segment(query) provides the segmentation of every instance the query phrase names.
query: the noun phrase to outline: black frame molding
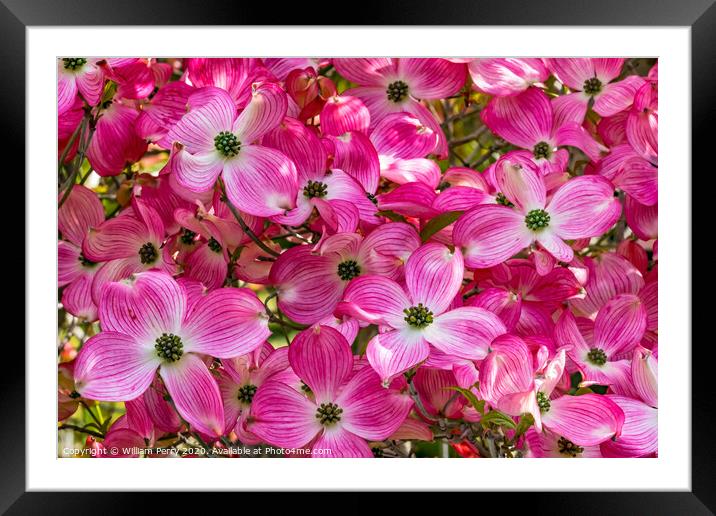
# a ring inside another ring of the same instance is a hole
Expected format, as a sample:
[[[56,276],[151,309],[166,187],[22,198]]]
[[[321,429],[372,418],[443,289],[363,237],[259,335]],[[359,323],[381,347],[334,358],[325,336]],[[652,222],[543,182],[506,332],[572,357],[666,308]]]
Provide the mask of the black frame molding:
[[[129,0],[115,1],[87,0],[0,0],[0,58],[4,78],[0,80],[1,148],[14,151],[5,159],[6,170],[25,170],[25,108],[27,100],[25,90],[26,26],[100,25],[295,25],[302,22],[311,25],[414,25],[687,26],[691,28],[692,118],[692,168],[707,176],[714,175],[712,157],[716,74],[716,0],[543,0],[539,1],[509,0],[453,0],[433,4],[428,0],[365,1],[352,5],[350,17],[327,5],[313,4],[313,11],[303,4],[283,5],[215,0]],[[716,440],[710,420],[716,411],[713,384],[714,347],[712,338],[692,339],[692,442],[694,450],[683,449],[685,454],[691,452],[692,492],[588,493],[510,493],[508,503],[519,511],[539,509],[559,514],[714,514],[716,510]],[[85,493],[80,499],[75,493],[25,493],[25,355],[18,352],[0,375],[0,442],[6,445],[0,456],[0,514],[123,514],[142,504],[136,493]],[[185,496],[177,493],[161,493],[162,514],[184,509]],[[6,267],[21,268],[25,263],[24,248],[13,243],[13,251],[6,253]],[[710,302],[698,303],[692,296],[693,321],[709,321]],[[24,183],[21,192],[14,184],[5,201],[19,204],[12,213],[24,212]],[[342,492],[339,507],[352,507],[373,498]],[[315,494],[291,493],[292,498],[315,505]],[[713,205],[713,199],[698,203],[688,190],[694,208]],[[713,214],[692,215],[693,223],[713,219]],[[684,169],[665,173],[690,174],[686,161]],[[226,493],[218,496],[222,501],[232,496],[236,504],[237,496]],[[24,293],[24,288],[18,284],[15,291]],[[410,499],[401,496],[401,505]]]

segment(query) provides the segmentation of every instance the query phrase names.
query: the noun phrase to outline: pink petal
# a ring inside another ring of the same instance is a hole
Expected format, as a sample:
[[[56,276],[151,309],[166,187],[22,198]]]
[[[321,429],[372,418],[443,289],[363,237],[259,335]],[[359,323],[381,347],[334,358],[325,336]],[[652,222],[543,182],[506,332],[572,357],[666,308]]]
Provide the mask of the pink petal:
[[[428,357],[431,348],[421,332],[408,327],[377,334],[368,344],[366,351],[366,355],[371,366],[380,377],[384,386],[397,375],[417,365]]]
[[[580,92],[557,96],[550,101],[554,112],[554,127],[559,128],[571,122],[575,123],[581,126],[586,115],[589,103],[589,98]]]
[[[200,300],[186,316],[182,330],[185,340],[185,351],[193,351],[221,358],[226,358],[243,355],[252,351],[261,345],[271,334],[269,328],[264,306],[253,291],[243,288],[221,288],[211,292]]]
[[[147,242],[152,243],[146,225],[133,216],[126,214],[108,220],[97,227],[90,230],[83,243],[83,253],[87,259],[97,262],[130,257],[138,257],[139,250]]]
[[[310,388],[315,395],[316,404],[332,402],[336,397],[339,386],[347,379],[353,368],[353,358],[350,345],[340,332],[330,327],[324,326],[315,326],[297,334],[289,348],[289,359],[291,366],[295,372]]]
[[[567,263],[571,262],[574,256],[573,249],[563,241],[564,240],[552,232],[548,231],[544,231],[539,233],[537,240],[555,259]]]
[[[495,133],[512,144],[531,150],[535,144],[542,141],[549,142],[552,134],[553,119],[552,108],[548,98],[545,93],[536,88],[529,88],[524,92],[516,96],[506,97],[493,97],[481,114],[482,119],[489,128]]]
[[[595,74],[595,76],[600,79],[604,83],[608,83],[620,75],[623,65],[626,60],[623,58],[592,58]]]
[[[555,134],[555,139],[558,146],[571,146],[576,147],[583,151],[591,160],[597,160],[601,157],[601,152],[607,152],[606,148],[600,144],[586,131],[582,125],[574,122],[566,122],[558,128]]]
[[[554,336],[556,343],[559,347],[567,347],[567,352],[571,358],[576,359],[586,356],[590,349],[590,347],[585,340],[577,325],[577,323],[572,313],[568,310],[564,310],[559,318],[555,327]]]
[[[177,81],[161,87],[148,104],[145,104],[136,122],[137,133],[142,138],[157,142],[166,149],[171,148],[172,141],[167,142],[164,138],[171,127],[175,125],[186,112],[186,107],[193,88],[185,83]]]
[[[658,203],[651,206],[647,206],[640,203],[627,194],[625,201],[625,215],[629,227],[640,240],[650,240],[658,237]]]
[[[624,161],[622,171],[613,181],[614,185],[627,193],[640,203],[649,206],[656,204],[658,201],[658,169],[647,161],[641,158],[632,158]]]
[[[339,136],[350,131],[355,131],[366,133],[370,125],[371,118],[368,109],[361,100],[356,97],[344,95],[336,95],[327,100],[320,114],[321,131],[323,135]]]
[[[97,122],[94,133],[87,150],[87,158],[97,174],[103,177],[117,175],[124,169],[127,163],[137,162],[147,149],[147,143],[136,134],[135,125],[139,112],[133,107],[115,102],[101,114]]]
[[[532,356],[523,340],[514,336],[506,335],[495,340],[491,347],[491,351],[486,356],[480,367],[480,393],[483,398],[492,404],[499,405],[502,398],[509,395],[533,391],[533,369]]]
[[[66,287],[63,291],[61,301],[65,309],[70,313],[87,321],[93,321],[97,319],[97,307],[93,301],[91,287],[92,289],[93,274],[83,274]]]
[[[446,137],[439,123],[431,111],[421,103],[408,98],[402,105],[396,105],[398,110],[402,110],[411,113],[414,117],[418,119],[423,126],[431,130],[438,137],[437,145],[433,152],[438,159],[445,159],[448,155],[448,146]]]
[[[336,58],[331,61],[338,72],[347,79],[362,86],[384,86],[386,83],[386,77],[395,76],[396,72],[396,67],[393,59],[389,58]]]
[[[179,185],[193,193],[200,193],[209,191],[214,185],[219,175],[224,167],[224,162],[217,152],[213,150],[192,154],[185,149],[176,146],[169,163],[174,177]]]
[[[69,110],[76,101],[78,92],[76,79],[74,74],[64,72],[64,67],[60,63],[58,66],[58,113],[62,114]]]
[[[549,76],[549,72],[540,59],[534,58],[482,58],[469,61],[468,68],[474,84],[479,90],[492,95],[505,96],[512,95],[522,92],[532,84],[545,81]]]
[[[139,457],[139,450],[143,449],[147,446],[144,437],[134,430],[127,428],[117,428],[117,423],[115,423],[107,434],[105,439],[102,444],[106,449],[115,450],[106,456],[108,458],[135,458]]]
[[[156,428],[164,432],[170,433],[178,431],[182,425],[182,421],[176,411],[168,401],[164,397],[167,391],[159,377],[155,377],[153,382],[143,395],[146,409]]]
[[[377,324],[388,325],[394,328],[401,328],[406,326],[404,310],[411,306],[410,301],[402,287],[392,280],[376,275],[364,275],[351,281],[345,291],[343,297],[344,302],[339,307],[343,312],[366,322]]]
[[[204,284],[208,289],[213,290],[219,288],[223,285],[227,275],[227,261],[222,250],[217,253],[209,247],[208,242],[203,244],[186,257],[184,264],[184,271],[187,277],[197,280]]]
[[[363,241],[359,250],[359,261],[364,265],[366,274],[377,274],[398,281],[402,278],[403,265],[409,257],[421,244],[420,238],[414,227],[406,223],[396,222],[388,222],[380,226],[369,234]]]
[[[299,182],[303,183],[309,180],[320,180],[325,174],[327,166],[327,159],[326,152],[319,139],[314,132],[299,121],[293,118],[285,117],[279,125],[265,135],[262,140],[262,145],[275,149],[281,152],[294,162],[297,170]]]
[[[325,256],[313,254],[307,246],[298,246],[283,252],[272,267],[269,279],[270,283],[277,286],[279,308],[289,317],[293,320],[304,324],[311,324],[321,320],[331,314],[341,298],[344,283],[337,274],[333,261]]]
[[[131,335],[143,342],[151,343],[163,333],[179,334],[180,325],[186,309],[186,297],[183,290],[171,276],[161,272],[150,271],[136,274],[134,279],[108,284],[103,290],[99,314],[102,327],[104,331],[113,331]]]
[[[555,58],[551,59],[544,59],[546,65],[563,84],[574,90],[582,90],[585,81],[594,77],[596,73],[594,62],[595,60],[591,58]]]
[[[486,356],[493,340],[507,331],[503,323],[497,315],[484,309],[472,306],[467,306],[454,309],[436,317],[434,322],[424,330],[424,337],[431,344],[445,353],[472,360],[480,360]]]
[[[361,219],[374,222],[379,224],[379,219],[375,219],[376,207],[368,198],[360,183],[350,175],[339,169],[332,169],[331,173],[326,175],[323,180],[324,183],[327,187],[327,194],[325,199],[331,202],[335,200],[346,201],[355,207]]]
[[[105,78],[104,70],[96,64],[88,63],[82,69],[80,73],[76,75],[77,86],[82,96],[89,105],[94,106],[98,104],[102,94]]]
[[[631,294],[621,294],[611,300],[599,310],[595,321],[594,338],[595,346],[605,351],[608,356],[631,351],[633,347],[640,342],[646,328],[646,311],[638,296]]]
[[[416,118],[407,113],[400,112],[388,115],[379,122],[369,136],[379,154],[403,159],[422,158],[433,152],[437,144],[438,136],[433,130],[425,126]]]
[[[142,394],[149,386],[154,378],[154,374],[160,362],[152,345],[141,343],[132,336],[111,331],[103,331],[89,339],[82,347],[75,361],[74,376],[76,390],[86,398],[102,401],[122,401],[134,399]]]
[[[224,431],[224,417],[222,401],[218,385],[202,360],[197,356],[191,353],[185,353],[178,362],[164,362],[160,368],[160,374],[179,414],[196,430],[204,434],[212,436],[221,436]]]
[[[397,65],[398,75],[405,80],[409,87],[409,93],[413,96],[420,99],[437,99],[450,96],[455,93],[464,85],[466,76],[466,65],[453,63],[445,59],[433,58],[399,58]]]
[[[414,305],[421,303],[436,315],[445,311],[461,288],[464,271],[462,253],[458,250],[451,252],[444,244],[428,243],[414,251],[408,260],[405,267],[405,275],[407,290]]]
[[[658,368],[657,359],[651,351],[646,349],[641,346],[637,346],[634,350],[631,365],[631,374],[635,389],[642,400],[652,407],[658,407]]]
[[[265,73],[261,74],[260,60],[253,58],[193,58],[184,60],[186,74],[190,83],[197,87],[214,86],[228,92],[231,99],[239,105],[243,105],[249,101],[251,90],[250,85],[253,80],[260,80]]]
[[[399,186],[390,192],[377,196],[378,202],[378,207],[382,210],[388,210],[411,217],[432,218],[440,213],[432,206],[437,197],[434,188],[422,182],[409,182]]]
[[[267,82],[252,86],[252,93],[251,100],[235,121],[232,129],[242,144],[249,144],[255,142],[281,122],[286,115],[287,107],[286,93],[276,84]]]
[[[547,211],[551,217],[550,226],[558,236],[564,239],[573,239],[597,236],[604,233],[615,224],[621,214],[621,204],[614,194],[613,186],[605,179],[599,176],[580,176],[570,180],[558,189],[547,207]]]
[[[223,175],[229,200],[238,208],[250,214],[257,216],[279,215],[294,207],[297,193],[297,174],[295,166],[285,155],[273,149],[256,145],[242,148],[237,157],[226,161]]]
[[[498,264],[513,256],[531,243],[533,238],[531,233],[525,225],[524,215],[513,209],[498,205],[480,205],[460,217],[454,226],[453,237],[456,246],[462,249],[465,259],[465,265],[472,268],[487,268]]]
[[[525,214],[534,209],[543,209],[546,203],[546,190],[545,185],[532,162],[521,158],[517,155],[506,154],[495,163],[495,178],[497,186],[507,199],[514,203],[517,208]]]
[[[541,415],[543,425],[550,430],[562,436],[580,446],[592,446],[603,442],[620,435],[624,422],[624,413],[618,405],[605,396],[594,394],[585,394],[580,396],[564,396],[551,400],[550,409]]]
[[[370,140],[365,134],[353,131],[337,137],[329,137],[334,146],[334,154],[333,167],[343,171],[352,177],[360,184],[366,192],[375,193],[380,179],[380,165],[377,153]]]
[[[432,207],[441,212],[452,211],[468,211],[474,207],[481,204],[495,204],[494,197],[482,190],[467,186],[452,186],[440,192]]]
[[[639,457],[652,455],[658,451],[658,410],[632,398],[610,395],[609,399],[616,403],[624,412],[624,422],[620,436],[614,441],[610,440],[603,442],[600,446],[602,453],[605,457]]]
[[[67,198],[65,202],[58,210],[58,228],[64,238],[77,246],[81,246],[84,239],[90,228],[98,227],[105,219],[104,209],[101,202],[95,193],[91,190],[81,185],[74,185],[72,191]]]
[[[214,138],[222,131],[231,131],[236,114],[236,107],[229,94],[220,88],[207,87],[197,90],[191,94],[187,104],[189,111],[182,117],[180,121],[171,128],[166,137],[168,143],[179,143],[191,153],[204,153],[215,150]]]
[[[372,452],[365,440],[346,430],[341,425],[334,428],[325,429],[312,446],[312,458],[373,458]]]
[[[410,397],[386,390],[381,384],[381,380],[376,372],[369,368],[363,368],[343,387],[335,403],[344,410],[341,421],[342,428],[365,439],[379,441],[387,438],[395,432],[408,415],[413,403]]]
[[[302,447],[310,442],[323,428],[316,417],[317,406],[294,388],[275,380],[272,380],[261,386],[252,400],[250,418],[247,428],[266,442],[273,445],[288,448]]]
[[[615,83],[605,85],[600,93],[595,96],[594,111],[603,117],[612,116],[626,109],[633,103],[636,93],[645,82],[641,77],[633,75],[627,77],[623,80]]]
[[[476,295],[469,298],[466,303],[467,305],[482,308],[499,316],[507,329],[513,330],[520,318],[522,302],[521,297],[507,290],[500,288],[486,288]]]

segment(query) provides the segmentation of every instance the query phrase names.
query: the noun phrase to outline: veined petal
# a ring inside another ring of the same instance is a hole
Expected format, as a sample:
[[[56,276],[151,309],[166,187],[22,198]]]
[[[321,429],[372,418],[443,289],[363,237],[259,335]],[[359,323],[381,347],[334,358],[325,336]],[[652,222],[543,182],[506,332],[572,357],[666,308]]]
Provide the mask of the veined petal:
[[[410,217],[431,218],[440,213],[432,206],[437,196],[433,187],[421,182],[409,182],[399,186],[391,191],[377,196],[378,206],[381,210],[390,210]]]
[[[410,397],[386,390],[381,384],[381,379],[373,369],[366,367],[357,372],[342,389],[335,403],[344,410],[341,421],[341,426],[350,432],[368,440],[383,440],[393,434],[406,418],[413,404]]]
[[[631,294],[621,294],[611,300],[599,310],[595,322],[594,336],[595,346],[605,351],[608,356],[613,356],[625,352],[630,352],[634,346],[640,342],[646,328],[646,310],[638,296]]]
[[[626,60],[623,58],[592,58],[596,78],[597,76],[603,83],[607,83],[618,77],[621,72],[623,65]]]
[[[361,132],[352,131],[336,137],[329,137],[334,147],[334,154],[333,167],[343,171],[355,179],[367,193],[375,193],[380,179],[380,165],[378,155],[369,138]]]
[[[647,206],[640,203],[627,194],[625,201],[625,215],[629,227],[639,239],[647,241],[658,237],[658,203],[651,206]]]
[[[350,131],[355,131],[366,133],[370,125],[371,117],[368,109],[359,98],[346,95],[335,95],[327,100],[320,114],[321,131],[323,135],[339,136]]]
[[[543,209],[546,203],[546,190],[544,182],[531,162],[525,159],[520,159],[519,155],[506,154],[495,163],[495,178],[498,187],[507,199],[514,203],[517,208],[524,213],[537,209]]]
[[[421,244],[420,238],[414,227],[407,223],[395,222],[388,222],[378,227],[365,238],[359,248],[359,261],[364,265],[366,273],[384,276],[397,281],[401,279],[403,266],[412,252],[416,250]]]
[[[412,99],[409,99],[397,108],[400,110],[408,112],[418,119],[423,126],[431,130],[438,138],[436,147],[433,152],[439,159],[445,159],[448,154],[448,146],[446,137],[439,123],[431,111],[421,103]]]
[[[641,346],[637,346],[634,350],[631,365],[632,380],[634,384],[634,387],[642,400],[652,407],[658,407],[658,368],[657,359],[651,351],[646,349]]]
[[[165,361],[160,368],[160,374],[179,414],[195,429],[204,434],[215,436],[221,436],[224,432],[224,414],[221,396],[217,383],[202,360],[197,356],[191,353],[185,353],[179,361],[171,363]]]
[[[124,214],[101,223],[97,228],[91,228],[83,243],[83,253],[87,259],[98,262],[122,258],[137,257],[140,249],[145,243],[151,242],[148,228],[139,220],[130,214]]]
[[[472,360],[480,360],[486,356],[493,340],[500,335],[506,332],[505,326],[497,315],[482,308],[471,306],[466,306],[454,309],[436,317],[435,321],[424,330],[424,337],[431,344],[445,353]]]
[[[458,248],[452,253],[444,244],[430,243],[422,246],[412,253],[405,266],[405,275],[407,290],[414,305],[421,303],[436,315],[445,311],[459,291],[462,283],[464,267],[462,255]]]
[[[236,108],[234,102],[225,90],[213,87],[199,88],[190,95],[187,103],[189,110],[170,130],[166,137],[167,141],[173,143],[178,142],[191,153],[205,153],[215,149],[214,138],[223,131],[231,131],[236,114]]]
[[[550,59],[543,59],[546,65],[563,84],[567,85],[570,89],[581,91],[586,80],[593,78],[596,74],[594,62],[595,60],[591,58],[552,58]]]
[[[555,327],[554,336],[556,343],[559,347],[565,347],[570,357],[574,360],[581,360],[581,357],[586,356],[590,349],[582,334],[572,313],[568,310],[564,310],[559,318]]]
[[[186,310],[186,295],[177,282],[168,274],[156,270],[136,274],[134,279],[109,284],[104,288],[100,304],[100,320],[103,330],[118,332],[131,335],[142,342],[152,342],[164,333],[179,334],[181,322]]]
[[[354,232],[358,226],[360,218],[359,213],[355,205],[348,201],[337,199],[329,201],[322,199],[313,199],[312,202],[316,207],[322,219],[326,224],[331,232],[335,233],[348,232]]]
[[[525,225],[524,214],[505,206],[491,204],[478,206],[460,217],[454,226],[453,237],[456,246],[462,248],[466,266],[474,268],[488,268],[503,262],[530,244],[534,237]]]
[[[198,352],[220,358],[228,358],[246,354],[258,348],[271,334],[263,305],[254,292],[245,288],[221,288],[211,292],[199,300],[185,318],[182,329],[183,335],[186,339],[185,350]]]
[[[247,425],[247,429],[269,444],[289,448],[301,447],[309,443],[323,428],[316,416],[317,408],[315,404],[295,389],[276,380],[270,380],[261,386],[254,397],[251,404],[250,421]]]
[[[339,331],[327,326],[315,326],[297,334],[289,348],[289,361],[294,371],[310,388],[314,395],[317,404],[332,402],[336,398],[339,386],[347,379],[353,369],[353,358],[350,345]]]
[[[312,445],[312,450],[323,450],[320,452],[314,451],[311,456],[313,458],[372,458],[373,454],[370,448],[364,439],[345,429],[342,424],[334,428],[328,428],[323,431]]]
[[[591,446],[599,444],[621,434],[624,423],[624,413],[618,405],[605,396],[594,394],[586,394],[579,396],[564,396],[551,400],[550,409],[542,415],[542,422],[545,427],[580,446]]]
[[[605,85],[600,93],[595,96],[594,109],[599,115],[605,117],[612,116],[626,109],[633,103],[636,93],[645,82],[641,77],[632,74],[621,81]]]
[[[502,288],[497,288],[491,287],[483,290],[476,295],[469,298],[466,302],[467,305],[484,309],[499,316],[507,329],[513,330],[520,318],[522,302],[521,296],[516,295],[509,291]]]
[[[658,449],[658,410],[647,405],[637,400],[623,396],[609,395],[609,399],[618,405],[624,411],[624,422],[620,436],[614,441],[610,440],[603,442],[600,446],[603,456],[608,457],[639,457],[646,456],[656,453]]]
[[[89,339],[82,347],[75,362],[74,373],[76,390],[86,398],[102,401],[124,401],[133,399],[141,395],[149,386],[154,378],[154,374],[160,362],[153,347],[141,344],[133,337],[125,334],[109,331],[103,331]]]
[[[604,233],[615,224],[621,214],[621,204],[614,194],[613,186],[605,179],[599,176],[589,175],[572,179],[559,188],[555,193],[547,207],[547,211],[551,217],[550,226],[558,236],[564,239],[573,239],[597,236]]]
[[[379,122],[369,136],[379,154],[403,159],[422,158],[433,152],[437,144],[438,136],[433,130],[425,126],[416,118],[407,113],[402,112],[388,115]]]
[[[299,183],[304,183],[309,180],[319,180],[324,177],[327,165],[327,158],[325,149],[314,132],[299,121],[293,118],[285,117],[281,123],[269,132],[265,134],[262,140],[262,145],[278,150],[288,157],[296,165]]]
[[[343,306],[347,314],[367,322],[388,325],[394,328],[401,328],[406,326],[404,310],[411,306],[410,301],[402,287],[394,281],[384,277],[375,275],[365,275],[352,280],[344,292],[343,299],[349,306]]]
[[[404,328],[381,333],[372,338],[366,349],[366,355],[371,366],[379,376],[385,386],[395,376],[417,365],[428,357],[431,348],[421,332],[409,327]]]
[[[288,108],[286,93],[275,83],[265,82],[258,85],[253,85],[251,100],[235,121],[233,126],[233,130],[242,144],[249,144],[255,142],[281,122],[285,116]]]
[[[214,185],[219,175],[224,167],[224,161],[218,153],[214,150],[205,151],[195,154],[188,153],[188,150],[176,146],[170,161],[171,169],[178,184],[192,192],[199,193],[209,191]]]
[[[552,99],[551,102],[554,113],[554,127],[559,128],[566,124],[571,122],[582,125],[589,105],[589,98],[580,92],[576,92],[558,96]]]
[[[418,99],[437,99],[449,96],[455,93],[464,85],[465,81],[467,68],[464,64],[454,63],[445,59],[433,58],[401,58],[396,60],[398,75],[409,85],[409,93]]]
[[[87,321],[95,321],[97,318],[97,307],[93,301],[91,293],[91,289],[93,280],[93,274],[82,274],[77,278],[63,290],[61,301],[65,309],[70,313]]]
[[[600,144],[586,131],[582,125],[575,122],[566,122],[557,129],[555,135],[555,140],[558,146],[572,146],[581,149],[591,160],[598,160],[602,152],[606,152],[608,149]]]
[[[362,86],[384,86],[386,83],[386,77],[396,76],[396,69],[395,60],[388,58],[334,58],[332,62],[338,72],[347,79]]]
[[[483,398],[493,404],[499,405],[502,398],[510,395],[529,392],[534,390],[533,369],[532,355],[523,340],[518,337],[510,335],[505,335],[498,338],[492,343],[490,352],[480,366],[480,393]]]
[[[531,150],[535,144],[543,141],[547,142],[551,139],[553,122],[552,107],[546,94],[537,88],[529,88],[524,92],[516,96],[506,97],[493,97],[481,114],[482,119],[491,130],[512,144]]]
[[[72,190],[65,202],[58,210],[58,228],[64,238],[77,246],[82,246],[82,243],[89,229],[97,227],[104,222],[104,209],[97,195],[91,190],[81,185],[73,185]]]
[[[517,94],[523,91],[533,84],[545,81],[549,76],[549,72],[540,59],[536,58],[481,58],[471,60],[467,65],[474,84],[479,90],[492,95],[505,96]]]
[[[441,212],[452,211],[468,211],[478,205],[483,204],[495,204],[495,198],[485,191],[468,186],[452,186],[440,192],[432,207]]]
[[[574,256],[573,249],[563,241],[564,240],[555,234],[555,233],[548,230],[539,233],[536,240],[557,260],[568,263],[571,262]]]
[[[256,216],[265,216],[280,215],[294,207],[298,188],[297,183],[297,174],[295,166],[286,156],[276,150],[255,145],[245,147],[241,149],[238,156],[225,162],[223,177],[225,182],[227,195],[230,201],[243,211]]]

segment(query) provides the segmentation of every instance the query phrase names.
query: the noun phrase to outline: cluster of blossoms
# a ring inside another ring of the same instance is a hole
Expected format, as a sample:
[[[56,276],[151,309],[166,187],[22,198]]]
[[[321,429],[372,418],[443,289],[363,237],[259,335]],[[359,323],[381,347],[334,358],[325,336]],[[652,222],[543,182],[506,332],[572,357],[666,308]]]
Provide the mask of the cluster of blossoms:
[[[113,451],[112,456],[145,456],[153,450],[199,447],[208,455],[239,456],[237,447],[324,457],[409,457],[430,455],[480,457],[652,457],[657,455],[657,160],[658,91],[657,64],[649,59],[440,59],[436,58],[214,59],[67,58],[58,60],[59,281],[60,323],[58,358],[60,435],[83,439],[88,448]]]

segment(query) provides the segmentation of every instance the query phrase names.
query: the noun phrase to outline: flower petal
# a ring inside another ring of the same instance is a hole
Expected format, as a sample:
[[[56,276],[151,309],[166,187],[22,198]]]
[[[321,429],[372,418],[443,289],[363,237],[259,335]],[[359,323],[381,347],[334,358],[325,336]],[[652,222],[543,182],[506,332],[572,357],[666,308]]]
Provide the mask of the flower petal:
[[[281,122],[286,114],[288,105],[286,94],[277,84],[267,82],[252,86],[252,94],[250,102],[240,114],[234,123],[233,130],[242,144],[249,144],[255,142]]]
[[[74,374],[76,390],[86,398],[101,401],[124,401],[133,399],[141,395],[149,386],[154,378],[154,374],[160,362],[152,346],[141,345],[134,337],[125,334],[109,331],[104,331],[87,340],[81,349],[75,361]]]
[[[508,153],[498,160],[495,165],[495,178],[497,186],[507,199],[514,203],[519,210],[525,213],[535,209],[543,209],[546,203],[546,187],[535,166],[530,160],[517,155],[512,155]]]
[[[65,202],[58,210],[58,228],[64,238],[77,246],[81,246],[84,239],[89,229],[97,227],[105,221],[104,209],[101,202],[95,193],[91,190],[81,185],[73,185],[72,190]]]
[[[397,64],[398,75],[405,80],[409,87],[409,93],[418,99],[437,99],[450,96],[455,93],[464,85],[467,70],[465,65],[438,58],[399,58]]]
[[[616,403],[624,411],[624,422],[620,436],[615,441],[609,440],[602,443],[600,447],[604,457],[640,457],[652,455],[658,451],[658,410],[634,399],[622,396],[609,395],[609,399]]]
[[[594,109],[600,116],[605,117],[612,116],[626,109],[633,103],[636,93],[645,83],[644,79],[635,75],[631,75],[621,81],[605,85],[601,92],[595,96]]]
[[[445,353],[472,360],[481,360],[487,355],[491,344],[494,339],[507,331],[505,326],[497,315],[482,308],[470,306],[456,308],[438,316],[433,323],[424,330],[424,337],[431,344]]]
[[[404,310],[410,307],[410,301],[402,287],[394,281],[384,277],[375,275],[364,275],[351,281],[345,291],[343,297],[344,303],[339,304],[339,309],[343,309],[347,314],[364,321],[376,324],[388,325],[394,328],[401,328],[406,326]]]
[[[342,425],[332,429],[325,429],[312,445],[312,458],[373,458],[373,454],[370,448],[364,439],[345,429]]]
[[[536,88],[529,88],[524,92],[516,96],[506,97],[493,97],[481,113],[482,121],[495,133],[512,144],[531,150],[535,144],[543,141],[548,143],[551,138],[553,122],[552,108],[549,100],[545,93]]]
[[[631,351],[633,347],[640,342],[646,328],[646,311],[639,297],[632,294],[621,294],[611,300],[599,310],[595,322],[594,336],[595,346],[605,351],[608,356],[612,356]]]
[[[197,356],[191,353],[187,353],[178,361],[173,363],[165,362],[160,368],[160,374],[179,414],[196,430],[204,434],[212,436],[221,436],[224,432],[224,416],[222,400],[218,385],[202,360]]]
[[[386,77],[395,76],[396,72],[396,67],[393,59],[389,58],[336,58],[331,61],[338,72],[344,77],[350,81],[363,86],[384,86],[386,83]]]
[[[380,377],[384,386],[397,375],[417,365],[428,357],[431,347],[420,332],[408,327],[404,328],[381,333],[372,338],[366,349],[366,355],[371,366]]]
[[[580,446],[591,446],[599,444],[621,434],[624,421],[624,413],[618,405],[605,396],[594,394],[586,394],[579,396],[571,396],[567,395],[551,400],[550,409],[541,415],[543,426]]]
[[[326,102],[320,114],[321,130],[323,135],[339,136],[350,131],[356,131],[366,133],[370,125],[371,117],[368,109],[359,98],[346,95],[336,95],[329,98]]]
[[[197,90],[189,96],[187,104],[188,112],[171,128],[166,137],[166,141],[173,143],[178,142],[191,153],[205,153],[215,149],[214,139],[221,131],[231,131],[236,114],[236,108],[234,102],[225,90],[213,87],[205,87]]]
[[[421,303],[436,315],[445,311],[459,291],[462,283],[464,267],[462,255],[458,248],[452,253],[444,244],[430,243],[422,246],[412,253],[405,266],[405,275],[407,290],[414,305]]]

